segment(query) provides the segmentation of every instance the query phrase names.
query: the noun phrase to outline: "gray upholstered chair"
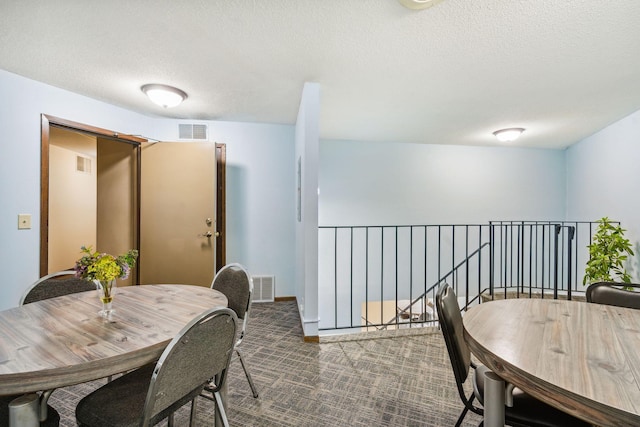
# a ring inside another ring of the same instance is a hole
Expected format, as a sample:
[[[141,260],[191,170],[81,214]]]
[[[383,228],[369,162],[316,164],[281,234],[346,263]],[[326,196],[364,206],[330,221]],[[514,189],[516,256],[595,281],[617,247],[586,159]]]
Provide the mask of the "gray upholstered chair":
[[[76,419],[79,427],[145,427],[154,425],[169,417],[169,426],[173,425],[173,412],[191,401],[191,422],[193,423],[195,412],[195,398],[202,392],[204,385],[211,385],[211,378],[215,378],[214,393],[216,407],[225,426],[229,425],[219,391],[224,384],[235,340],[237,318],[232,309],[218,307],[206,311],[195,318],[178,333],[169,344],[156,364],[149,365],[122,375],[81,399],[76,408]]]
[[[586,298],[588,302],[603,304],[636,309],[640,309],[640,284],[605,282],[599,282],[589,285],[586,292]],[[635,288],[633,290],[622,289],[625,287]]]
[[[247,368],[239,348],[246,333],[251,305],[253,289],[253,281],[248,271],[241,264],[233,263],[222,267],[215,276],[212,282],[211,288],[221,292],[228,298],[228,307],[231,308],[242,322],[234,349],[240,360],[243,369],[252,391],[254,399],[259,396],[250,374]],[[210,398],[206,394],[202,396]]]
[[[483,416],[483,407],[474,405],[475,398],[481,405],[484,400],[484,373],[489,372],[488,368],[482,365],[477,366],[472,362],[470,349],[464,339],[462,314],[453,289],[446,283],[441,285],[436,296],[436,307],[439,321],[452,366],[459,394],[464,405],[464,409],[457,420],[456,427],[460,426],[464,418],[469,410]],[[513,391],[513,407],[505,406],[505,422],[510,426],[557,427],[589,426],[591,425],[544,403],[526,394],[516,387]],[[471,368],[474,368],[473,379],[473,391],[467,398],[463,386],[470,374]]]
[[[74,270],[66,270],[47,275],[37,280],[28,288],[19,301],[19,305],[22,305],[69,294],[96,289],[95,285],[87,280],[76,278]],[[48,400],[53,390],[49,390],[42,393],[40,397],[40,409],[41,413],[46,414],[46,418],[42,414],[41,417],[46,419],[40,421],[40,427],[55,427],[59,425],[60,417],[56,409],[48,404]],[[19,396],[2,396],[0,399],[0,427],[9,426],[9,403]]]
[[[39,279],[30,286],[21,298],[19,304],[22,305],[42,300],[90,290],[96,290],[96,285],[87,280],[75,277],[75,271],[71,270],[65,270],[47,275]]]

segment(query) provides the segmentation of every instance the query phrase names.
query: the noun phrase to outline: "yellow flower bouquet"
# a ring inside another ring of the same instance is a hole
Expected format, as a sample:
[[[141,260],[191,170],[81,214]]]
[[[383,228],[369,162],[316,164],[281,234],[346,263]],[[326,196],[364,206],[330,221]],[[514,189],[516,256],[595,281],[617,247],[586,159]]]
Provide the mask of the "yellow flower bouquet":
[[[75,270],[75,276],[86,280],[93,281],[100,292],[100,298],[103,304],[103,310],[99,313],[104,317],[109,317],[113,311],[111,305],[115,291],[115,279],[124,279],[128,278],[131,270],[135,265],[138,254],[138,250],[131,250],[126,253],[116,257],[110,254],[93,251],[91,247],[82,246],[81,250],[84,255],[80,259],[76,261]]]
[[[131,250],[124,254],[115,257],[112,255],[105,253],[94,252],[91,247],[82,246],[81,251],[85,254],[75,264],[76,277],[88,280],[111,281],[118,278],[123,279],[128,278],[131,270],[135,265],[138,254],[138,250]]]

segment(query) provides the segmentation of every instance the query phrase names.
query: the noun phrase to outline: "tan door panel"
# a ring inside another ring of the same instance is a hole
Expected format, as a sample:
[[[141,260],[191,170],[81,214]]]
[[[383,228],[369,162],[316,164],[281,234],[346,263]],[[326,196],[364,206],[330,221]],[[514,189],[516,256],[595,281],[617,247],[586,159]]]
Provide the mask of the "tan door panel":
[[[141,201],[140,284],[162,283],[191,284],[210,286],[214,274],[215,262],[215,218],[216,170],[215,143],[160,142],[152,144],[144,144],[142,148],[141,187]]]

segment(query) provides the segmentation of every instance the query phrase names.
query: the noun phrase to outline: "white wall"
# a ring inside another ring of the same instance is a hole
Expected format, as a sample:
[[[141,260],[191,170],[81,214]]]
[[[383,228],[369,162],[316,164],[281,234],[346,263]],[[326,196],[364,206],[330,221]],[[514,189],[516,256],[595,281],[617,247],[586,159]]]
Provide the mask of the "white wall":
[[[584,140],[570,147],[567,151],[567,214],[568,218],[590,221],[594,221],[604,216],[622,223],[623,228],[627,229],[626,235],[634,244],[636,255],[630,266],[636,281],[640,281],[640,217],[640,198],[638,194],[640,186],[640,110]]]
[[[0,289],[0,310],[16,306],[24,290],[39,277],[40,141],[41,113],[119,132],[167,140],[177,140],[177,121],[145,116],[0,70],[0,126],[3,130],[3,137],[0,143],[0,201],[0,268],[3,273],[3,283]],[[228,260],[242,261],[253,274],[276,274],[276,296],[293,295],[294,260],[294,206],[293,126],[216,122],[206,122],[211,124],[212,142],[227,143],[229,172],[227,193],[228,201],[227,219],[231,234],[228,243]],[[18,213],[32,213],[32,230],[17,230]]]
[[[299,180],[300,189],[298,197],[301,211],[295,222],[296,244],[295,264],[296,268],[296,295],[299,306],[305,336],[318,336],[318,199],[319,151],[319,126],[320,86],[316,83],[305,83],[296,123],[294,173],[290,175],[296,185],[296,192]]]
[[[320,144],[320,174],[319,178],[320,196],[319,225],[391,225],[414,224],[473,224],[486,223],[491,220],[563,220],[565,215],[564,152],[559,150],[525,149],[510,147],[499,148],[409,144],[401,144],[324,140]]]

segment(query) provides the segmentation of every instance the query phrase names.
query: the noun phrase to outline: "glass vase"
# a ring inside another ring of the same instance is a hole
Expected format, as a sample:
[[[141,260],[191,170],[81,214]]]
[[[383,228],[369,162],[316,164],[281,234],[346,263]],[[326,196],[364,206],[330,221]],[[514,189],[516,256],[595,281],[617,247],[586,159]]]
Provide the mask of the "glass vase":
[[[117,289],[116,280],[106,281],[94,280],[98,291],[99,298],[102,303],[102,309],[98,312],[103,318],[107,319],[111,319],[115,311],[113,308],[113,300]]]

